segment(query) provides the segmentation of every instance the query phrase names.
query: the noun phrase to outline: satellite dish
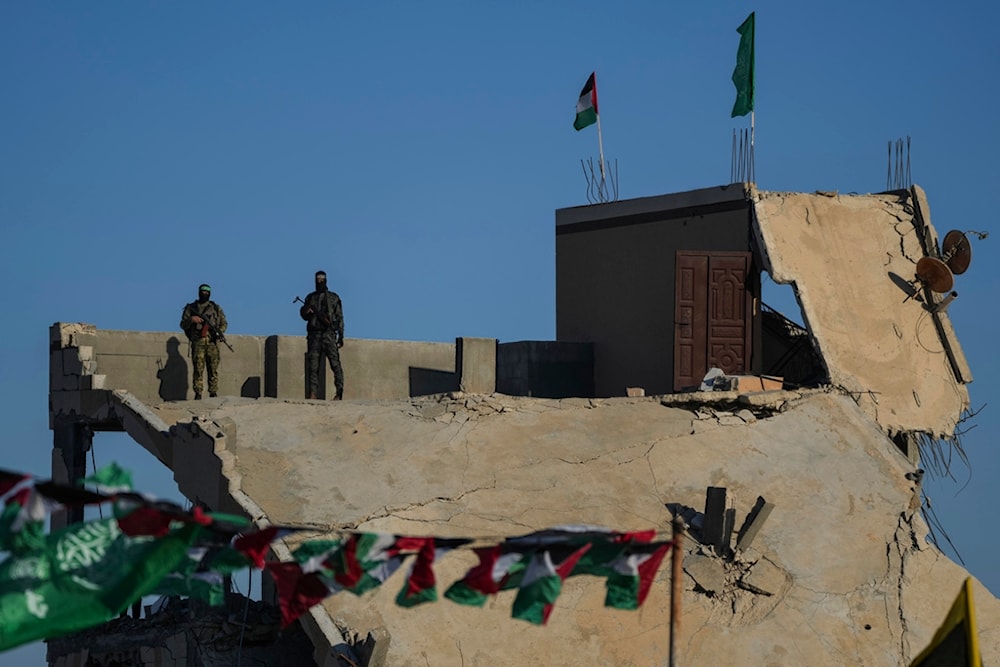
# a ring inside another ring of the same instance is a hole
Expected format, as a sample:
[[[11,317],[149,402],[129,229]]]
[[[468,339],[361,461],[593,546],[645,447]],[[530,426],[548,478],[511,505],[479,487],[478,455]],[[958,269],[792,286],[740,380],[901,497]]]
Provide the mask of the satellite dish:
[[[970,242],[964,233],[958,230],[951,230],[945,236],[942,245],[942,259],[954,275],[959,275],[965,272],[968,268],[971,262],[972,251]]]
[[[925,285],[934,292],[941,293],[951,292],[954,282],[952,271],[944,261],[931,257],[923,257],[916,263],[916,279]]]

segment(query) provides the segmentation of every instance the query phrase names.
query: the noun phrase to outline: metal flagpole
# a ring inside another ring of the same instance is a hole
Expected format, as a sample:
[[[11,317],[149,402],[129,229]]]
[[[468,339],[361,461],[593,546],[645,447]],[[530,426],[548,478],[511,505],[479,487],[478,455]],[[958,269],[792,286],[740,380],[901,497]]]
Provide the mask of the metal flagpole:
[[[603,143],[600,119],[599,112],[596,116],[597,120],[597,131],[599,143],[599,164],[603,187],[605,180],[605,165],[603,149]]]
[[[670,623],[669,658],[669,667],[679,667],[679,661],[676,650],[676,643],[680,625],[682,589],[682,581],[683,537],[684,523],[680,515],[675,515],[672,522],[672,549],[671,600]]]
[[[750,149],[749,161],[750,163],[749,168],[748,181],[755,184],[755,156],[754,152],[755,116],[755,111],[751,109],[751,116]]]

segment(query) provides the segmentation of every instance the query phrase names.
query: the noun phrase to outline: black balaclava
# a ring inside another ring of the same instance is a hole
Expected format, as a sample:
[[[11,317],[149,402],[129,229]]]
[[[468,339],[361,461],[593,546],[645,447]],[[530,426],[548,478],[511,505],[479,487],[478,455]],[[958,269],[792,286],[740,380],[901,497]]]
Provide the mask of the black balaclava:
[[[325,272],[320,271],[316,273],[315,277],[315,281],[316,291],[321,292],[327,292],[327,287],[326,276]]]
[[[211,290],[210,286],[206,284],[202,284],[199,288],[199,297],[198,299],[199,303],[205,303],[209,302]]]

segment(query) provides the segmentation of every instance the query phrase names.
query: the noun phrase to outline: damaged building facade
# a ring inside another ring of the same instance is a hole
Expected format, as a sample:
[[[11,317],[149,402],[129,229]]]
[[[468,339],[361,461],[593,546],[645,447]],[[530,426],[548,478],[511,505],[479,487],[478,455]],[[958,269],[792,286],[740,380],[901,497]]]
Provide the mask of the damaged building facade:
[[[689,664],[736,664],[750,655],[756,663],[902,665],[929,641],[966,573],[927,542],[914,470],[922,440],[949,441],[968,407],[971,376],[939,293],[915,274],[918,260],[942,255],[927,200],[920,187],[871,195],[764,192],[745,184],[556,211],[556,341],[504,341],[460,337],[453,343],[352,340],[340,357],[350,381],[344,402],[309,401],[303,397],[304,338],[228,336],[234,347],[217,399],[192,402],[185,363],[172,333],[109,331],[82,324],[55,323],[50,335],[50,423],[54,433],[53,479],[64,482],[82,477],[95,432],[123,430],[171,470],[184,497],[213,510],[242,514],[257,523],[308,527],[323,537],[344,529],[454,537],[521,534],[563,524],[602,525],[622,530],[667,529],[674,512],[703,507],[707,489],[727,489],[725,504],[742,520],[766,506],[770,516],[753,541],[729,533],[691,541],[686,551],[681,656]],[[531,664],[651,664],[667,656],[670,572],[661,572],[641,612],[604,609],[602,583],[569,579],[548,626],[538,628],[510,619],[510,593],[475,611],[442,601],[413,610],[396,607],[397,578],[363,597],[333,595],[301,619],[298,627],[316,665]],[[193,617],[154,636],[108,625],[98,650],[72,637],[49,644],[49,663],[56,665],[112,665],[111,647],[129,647],[149,665],[227,664],[239,646],[210,650]],[[761,303],[764,273],[794,291],[805,326],[798,326]],[[457,580],[476,560],[459,551],[434,566],[441,581]],[[981,627],[1000,627],[1000,603],[979,585]],[[990,629],[981,636],[984,660],[1000,659],[1000,634]],[[701,392],[704,377],[714,368],[737,382]],[[289,560],[296,541],[274,542],[273,558]],[[279,641],[271,625],[254,635]]]
[[[914,280],[917,260],[942,254],[925,193],[919,188],[862,196],[768,192],[738,184],[717,188],[561,210],[556,213],[557,340],[593,343],[595,396],[622,395],[624,386],[642,387],[652,395],[694,390],[713,366],[733,375],[748,374],[780,377],[789,388],[832,384],[852,393],[888,432],[920,431],[941,438],[952,435],[957,417],[969,406],[966,385],[973,379],[945,310],[934,307],[946,298]],[[780,284],[791,284],[809,333],[762,305],[761,272]]]

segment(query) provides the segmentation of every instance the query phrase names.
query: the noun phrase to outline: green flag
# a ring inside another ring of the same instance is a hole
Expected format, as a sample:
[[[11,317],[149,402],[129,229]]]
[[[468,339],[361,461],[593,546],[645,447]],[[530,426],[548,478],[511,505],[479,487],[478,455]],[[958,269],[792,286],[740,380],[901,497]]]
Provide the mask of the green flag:
[[[98,470],[92,475],[81,480],[84,485],[89,485],[97,487],[106,493],[114,493],[120,491],[131,491],[133,487],[132,475],[129,471],[122,468],[116,463],[112,463]]]
[[[96,625],[111,619],[133,602],[153,590],[162,578],[180,563],[200,526],[186,525],[161,538],[131,538],[121,532],[114,518],[71,525],[47,536],[43,547],[27,554],[9,557],[0,564],[0,651],[41,639],[50,638]]]
[[[731,78],[737,90],[737,95],[732,112],[731,117],[743,116],[754,110],[754,89],[755,85],[754,64],[755,59],[754,50],[755,13],[753,11],[737,30],[741,37],[737,53],[737,62]]]

